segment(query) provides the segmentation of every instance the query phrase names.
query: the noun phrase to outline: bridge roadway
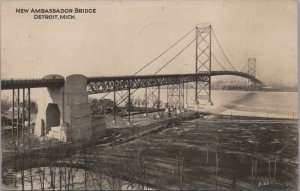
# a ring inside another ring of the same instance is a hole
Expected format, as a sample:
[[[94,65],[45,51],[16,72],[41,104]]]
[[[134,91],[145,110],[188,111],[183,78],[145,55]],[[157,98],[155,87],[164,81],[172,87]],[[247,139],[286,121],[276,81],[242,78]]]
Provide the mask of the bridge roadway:
[[[89,94],[103,93],[108,92],[149,87],[169,85],[173,84],[193,82],[199,81],[206,82],[209,80],[209,72],[202,72],[195,74],[172,74],[150,75],[124,76],[93,77],[87,77],[87,90]],[[47,78],[40,78],[38,79],[5,79],[1,80],[1,90],[28,88],[56,87],[60,87],[64,85],[65,79],[63,78],[55,78],[51,79]],[[228,75],[244,77],[249,79],[255,83],[259,84],[263,84],[261,81],[252,76],[248,74],[243,72],[231,71],[211,71],[210,75],[215,76]]]

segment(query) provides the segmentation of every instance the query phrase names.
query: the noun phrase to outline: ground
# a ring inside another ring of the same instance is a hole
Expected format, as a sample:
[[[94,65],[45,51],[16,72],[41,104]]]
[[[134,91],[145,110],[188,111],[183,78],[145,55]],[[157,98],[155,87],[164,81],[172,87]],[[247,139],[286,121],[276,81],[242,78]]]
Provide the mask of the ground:
[[[116,124],[111,123],[112,118],[108,116],[109,129],[106,136],[97,141],[96,145],[84,149],[86,153],[97,158],[104,158],[112,164],[119,164],[126,173],[122,173],[122,178],[137,184],[142,184],[155,189],[207,189],[226,189],[277,188],[281,189],[286,188],[296,189],[298,177],[298,131],[296,120],[273,118],[230,116],[207,113],[196,113],[191,111],[180,115],[178,119],[170,118],[164,115],[164,121],[153,114],[146,116],[138,115],[133,118],[131,125],[127,125],[126,117],[118,120]],[[96,168],[94,164],[88,169],[92,171]]]
[[[178,156],[181,151],[184,167],[184,189],[191,189],[216,188],[216,179],[219,188],[235,188],[239,189],[252,187],[252,176],[251,159],[257,159],[257,170],[253,177],[254,181],[254,185],[262,187],[267,184],[276,184],[278,187],[297,188],[298,148],[298,133],[297,125],[291,120],[268,118],[253,117],[231,116],[209,114],[190,121],[180,122],[174,125],[163,128],[161,131],[148,134],[134,141],[109,147],[101,147],[95,152],[99,152],[106,156],[112,157],[112,160],[119,160],[125,155],[133,160],[137,159],[137,149],[141,149],[143,158],[148,165],[151,171],[158,171],[159,182],[156,181],[153,174],[149,176],[149,182],[159,188],[178,188]],[[219,165],[218,172],[218,178],[216,178],[216,150],[218,150]],[[120,132],[125,132],[123,128]]]

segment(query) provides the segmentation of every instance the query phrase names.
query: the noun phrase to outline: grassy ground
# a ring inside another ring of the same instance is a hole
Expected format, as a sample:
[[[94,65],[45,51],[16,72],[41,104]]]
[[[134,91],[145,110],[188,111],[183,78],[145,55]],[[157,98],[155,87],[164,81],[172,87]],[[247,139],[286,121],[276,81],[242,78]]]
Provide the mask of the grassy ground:
[[[265,188],[269,188],[272,186],[278,188],[297,188],[298,160],[298,133],[297,125],[291,120],[266,118],[216,115],[204,115],[201,117],[191,121],[181,122],[162,129],[158,132],[150,133],[130,142],[110,145],[110,147],[100,146],[97,151],[110,158],[117,161],[124,157],[130,160],[137,162],[138,155],[136,150],[142,150],[142,155],[148,169],[148,182],[158,188],[174,189],[179,188],[179,174],[178,165],[181,165],[177,156],[182,156],[184,165],[183,176],[183,189],[216,189],[216,179],[218,188],[229,189],[239,189],[256,187]],[[124,131],[127,137],[132,131],[128,128],[113,128],[114,134],[118,134],[118,137],[122,137]],[[257,162],[257,166],[252,179],[252,167],[251,159]],[[218,178],[216,178],[216,151],[218,154]]]
[[[176,189],[180,188],[187,189],[250,189],[254,187],[265,188],[297,188],[298,172],[298,129],[295,121],[283,119],[219,115],[206,113],[187,112],[180,115],[178,119],[170,118],[165,114],[163,120],[152,114],[148,116],[138,115],[132,118],[132,125],[127,125],[127,118],[117,118],[118,123],[112,123],[112,118],[108,116],[108,134],[100,140],[95,148],[88,149],[91,154],[104,157],[113,163],[127,165],[127,169],[135,174],[134,182],[143,182],[150,187],[162,189]],[[3,149],[9,150],[9,135],[4,139],[2,134],[2,144],[4,140],[7,146]],[[217,177],[216,172],[217,159],[218,163]],[[122,177],[127,180],[131,177]]]

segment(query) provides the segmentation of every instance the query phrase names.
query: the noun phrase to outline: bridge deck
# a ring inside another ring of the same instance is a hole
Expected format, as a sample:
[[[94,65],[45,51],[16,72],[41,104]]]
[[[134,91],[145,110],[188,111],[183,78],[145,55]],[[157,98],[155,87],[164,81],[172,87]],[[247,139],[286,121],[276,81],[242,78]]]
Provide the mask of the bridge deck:
[[[262,82],[254,77],[246,73],[234,71],[211,71],[211,73],[207,72],[201,72],[197,74],[173,74],[151,75],[123,76],[92,77],[87,77],[87,90],[89,94],[101,93],[108,92],[131,89],[143,88],[148,87],[169,85],[172,84],[185,83],[199,81],[209,81],[209,76],[231,75],[243,77],[247,78],[258,84],[262,84]],[[1,80],[1,90],[13,89],[24,88],[30,88],[53,87],[60,87],[64,85],[64,79],[49,79],[42,78],[38,79],[5,79]]]
[[[1,90],[13,89],[32,88],[51,87],[58,87],[63,86],[64,82],[64,79],[44,79],[40,78],[42,79],[5,79],[1,80]]]
[[[193,73],[194,74],[174,74],[152,75],[130,76],[121,76],[99,77],[90,77],[87,79],[88,83],[88,93],[91,94],[110,92],[122,90],[134,89],[150,87],[168,85],[181,83],[196,82],[194,81],[207,82],[209,79],[209,72],[201,72],[197,74]],[[262,84],[262,82],[254,77],[246,73],[234,71],[211,71],[210,76],[231,75],[243,77],[247,78],[258,84]]]

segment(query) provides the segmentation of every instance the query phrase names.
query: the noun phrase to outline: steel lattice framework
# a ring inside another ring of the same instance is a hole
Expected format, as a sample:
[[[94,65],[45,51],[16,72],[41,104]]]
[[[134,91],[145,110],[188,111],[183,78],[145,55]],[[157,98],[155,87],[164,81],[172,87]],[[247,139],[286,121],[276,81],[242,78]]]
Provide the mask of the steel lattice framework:
[[[206,82],[210,76],[231,75],[237,76],[244,77],[249,79],[255,83],[259,84],[263,84],[262,82],[251,75],[247,73],[234,71],[211,71],[209,76],[208,72],[201,72],[190,74],[175,74],[153,75],[129,76],[98,77],[87,77],[87,91],[89,94],[93,94],[109,92],[132,89],[145,88],[149,87],[162,86],[181,83],[196,82]],[[1,80],[1,90],[15,89],[28,88],[53,87],[62,87],[64,84],[64,79],[20,79],[14,80],[16,79],[5,80]]]
[[[1,89],[3,90],[10,89],[27,88],[31,88],[50,87],[60,87],[64,85],[65,80],[63,79],[46,79],[40,78],[42,79],[2,79],[1,82]]]
[[[126,99],[128,96],[128,92],[122,91],[117,91],[116,94],[116,102],[114,103],[118,104],[121,103],[119,104],[123,103],[123,99],[124,101],[123,107],[124,105],[125,107],[128,103],[128,100]]]
[[[196,64],[195,71],[196,69],[196,74],[203,72],[203,71],[208,72],[208,77],[203,80],[196,80],[195,89],[195,101],[197,105],[201,100],[208,100],[208,102],[211,102],[211,74],[210,76],[211,70],[211,25],[208,25],[210,26],[200,28],[196,26]]]
[[[254,77],[256,77],[256,58],[254,57],[252,57],[248,59],[248,74]],[[253,82],[250,80],[248,80],[248,86],[252,86],[255,85],[255,82]]]
[[[167,93],[168,105],[169,109],[170,109],[176,113],[178,112],[182,112],[184,109],[184,84],[182,83],[178,83],[180,84],[168,85],[167,88]]]
[[[129,76],[125,76],[103,77],[87,77],[87,90],[89,94],[93,94],[109,92],[124,90],[144,88],[161,86],[175,84],[193,82],[207,82],[209,77],[211,76],[228,75],[233,75],[247,78],[257,83],[263,84],[262,82],[254,77],[246,73],[233,71],[211,71],[210,75],[208,72],[199,72],[196,74],[173,74],[157,75]]]
[[[147,100],[147,105],[148,107],[157,108],[159,109],[160,105],[160,86],[156,86],[158,87],[153,87],[147,88],[147,93],[148,91],[147,97],[148,95]]]

